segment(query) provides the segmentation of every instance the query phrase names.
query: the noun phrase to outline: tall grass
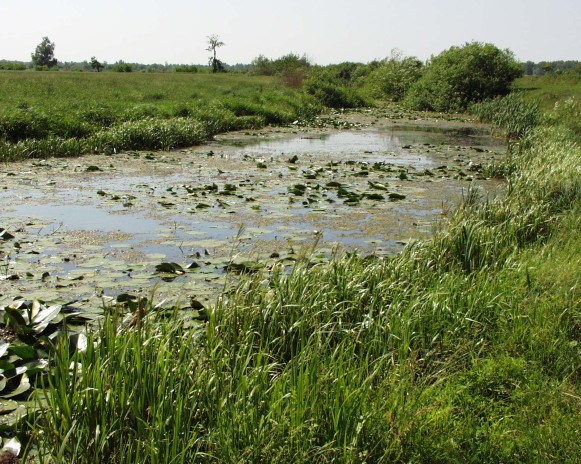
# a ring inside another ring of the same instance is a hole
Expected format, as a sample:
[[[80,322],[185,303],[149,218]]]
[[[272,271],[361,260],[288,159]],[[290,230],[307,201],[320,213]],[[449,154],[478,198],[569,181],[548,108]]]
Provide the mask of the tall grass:
[[[490,123],[493,129],[499,131],[506,136],[507,139],[516,138],[522,138],[530,131],[540,123],[540,113],[538,104],[534,102],[525,101],[517,94],[512,93],[505,97],[500,97],[493,100],[474,104],[469,108],[469,112],[477,116],[483,122]]]
[[[515,152],[507,196],[485,202],[472,192],[433,241],[409,246],[401,254],[387,259],[341,256],[327,264],[311,265],[307,249],[290,274],[277,269],[248,278],[222,295],[204,323],[194,324],[176,311],[169,319],[152,308],[133,324],[122,325],[115,309],[103,321],[100,329],[89,336],[87,353],[71,355],[65,345],[58,348],[42,409],[30,426],[34,440],[46,462],[251,463],[530,462],[574,462],[581,451],[578,439],[580,339],[579,275],[581,259],[580,218],[581,146],[566,127],[556,126],[532,131]]]

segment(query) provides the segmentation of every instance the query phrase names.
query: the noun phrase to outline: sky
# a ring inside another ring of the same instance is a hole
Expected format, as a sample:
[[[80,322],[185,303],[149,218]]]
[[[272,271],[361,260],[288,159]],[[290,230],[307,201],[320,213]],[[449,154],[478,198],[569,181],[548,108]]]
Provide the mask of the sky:
[[[314,63],[323,65],[347,61],[364,62],[388,57],[393,49],[424,60],[452,46],[474,41],[492,43],[501,49],[510,49],[520,61],[581,60],[581,0],[287,0],[283,2],[270,0],[0,0],[0,59],[26,61],[45,35],[55,44],[55,55],[59,61],[84,61],[96,56],[99,61],[112,63],[119,60],[142,63],[207,64],[209,55],[206,49],[208,36],[217,35],[226,44],[218,50],[217,58],[228,64],[249,63],[260,54],[273,59],[289,53],[305,55]]]

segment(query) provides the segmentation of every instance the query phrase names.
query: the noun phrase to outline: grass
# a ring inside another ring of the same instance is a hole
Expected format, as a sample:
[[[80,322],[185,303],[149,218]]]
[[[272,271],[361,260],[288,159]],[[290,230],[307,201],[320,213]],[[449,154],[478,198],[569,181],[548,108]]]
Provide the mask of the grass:
[[[114,73],[23,73],[4,71],[0,73],[0,99],[2,106],[0,113],[0,158],[4,161],[33,157],[56,156],[75,156],[86,153],[101,152],[109,153],[128,149],[168,149],[200,143],[218,132],[239,129],[258,128],[271,123],[282,124],[314,116],[322,107],[312,99],[295,90],[278,85],[272,78],[234,75],[148,74]]]
[[[522,95],[525,100],[537,102],[543,110],[547,111],[552,110],[556,102],[574,98],[578,101],[581,101],[581,75],[574,73],[564,73],[562,74],[549,74],[541,76],[525,76],[516,80],[513,85],[513,88]]]
[[[505,198],[483,201],[473,191],[432,241],[409,246],[399,255],[386,259],[341,256],[325,265],[312,266],[306,249],[290,274],[275,270],[250,277],[224,293],[203,324],[193,324],[178,313],[160,314],[150,307],[130,324],[120,324],[119,308],[111,308],[100,329],[90,335],[87,352],[70,355],[68,346],[60,344],[53,359],[54,372],[46,381],[41,410],[21,432],[30,436],[45,462],[106,463],[263,463],[278,462],[311,463],[575,462],[579,453],[580,357],[581,193],[581,147],[565,116],[553,118],[553,125],[533,129],[512,154],[506,174],[509,187]]]

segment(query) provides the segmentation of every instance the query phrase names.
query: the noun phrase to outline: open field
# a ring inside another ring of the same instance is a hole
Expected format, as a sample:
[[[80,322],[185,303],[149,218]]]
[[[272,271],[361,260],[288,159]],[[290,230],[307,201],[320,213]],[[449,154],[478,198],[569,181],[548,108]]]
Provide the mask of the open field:
[[[581,405],[581,324],[579,280],[581,273],[581,147],[578,130],[579,104],[572,100],[525,130],[506,155],[480,132],[484,128],[463,116],[407,112],[393,107],[341,112],[311,128],[300,125],[224,135],[210,145],[157,153],[133,150],[68,159],[27,159],[2,166],[2,199],[18,217],[31,204],[60,207],[75,206],[114,225],[115,220],[140,228],[152,220],[155,240],[147,240],[143,253],[129,235],[114,231],[73,235],[53,221],[15,217],[0,226],[3,300],[29,294],[1,307],[2,432],[18,439],[35,463],[385,463],[398,462],[433,463],[575,463],[581,453],[579,409]],[[265,124],[267,113],[247,114],[249,100],[293,114],[316,107],[285,89],[258,90],[266,81],[222,76],[202,100],[219,118],[198,119],[200,124],[246,117]],[[97,329],[82,333],[83,312],[65,301],[34,303],[32,289],[60,294],[74,289],[128,281],[136,276],[153,295],[122,294],[103,305]],[[184,303],[156,306],[154,272],[171,284],[221,274],[217,297],[211,301],[194,285]],[[377,239],[370,247],[333,253],[325,232],[332,226],[347,230],[345,239]],[[182,94],[158,89],[155,120],[171,121]],[[145,105],[146,85],[123,90],[130,107]],[[452,186],[460,207],[434,207],[428,194],[436,191],[436,204]],[[439,220],[432,235],[413,214],[423,207]],[[420,230],[425,240],[389,243],[406,228]],[[486,196],[476,188],[506,183],[504,195]],[[127,124],[141,123],[129,119],[96,129],[86,139]],[[192,78],[211,86],[207,76],[181,76],[185,96]],[[240,80],[240,93],[233,97],[221,84]],[[253,226],[236,234],[233,216]],[[109,97],[107,106],[116,114],[125,110]],[[520,116],[517,106],[507,105],[508,119]],[[261,233],[268,247],[251,248]],[[202,237],[195,228],[216,222]],[[235,114],[233,100],[246,109],[245,115]],[[91,81],[73,75],[70,86]],[[106,253],[97,252],[103,238],[109,247]],[[215,234],[226,251],[219,257]],[[388,133],[398,139],[387,149]],[[324,149],[337,136],[341,144]],[[41,110],[51,122],[49,106]],[[75,119],[85,109],[75,106]],[[65,320],[71,332],[60,330]],[[24,417],[23,404],[32,407]]]

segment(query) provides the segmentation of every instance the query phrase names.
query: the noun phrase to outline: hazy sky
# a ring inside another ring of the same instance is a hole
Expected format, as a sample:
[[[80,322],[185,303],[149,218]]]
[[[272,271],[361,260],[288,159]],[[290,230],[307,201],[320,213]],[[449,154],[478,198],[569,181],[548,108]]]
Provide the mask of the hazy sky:
[[[114,62],[121,59],[127,62],[207,64],[209,53],[205,51],[207,36],[217,34],[226,45],[218,51],[218,58],[227,63],[248,63],[260,53],[272,59],[291,52],[307,55],[317,65],[350,61],[364,62],[389,56],[391,50],[398,47],[404,54],[426,59],[452,46],[471,41],[490,42],[501,48],[510,48],[519,60],[581,60],[581,0],[286,0],[282,2],[261,0],[0,0],[0,59],[30,61],[30,55],[43,36],[47,36],[56,44],[55,55],[60,61],[84,61],[94,55],[101,61]]]

